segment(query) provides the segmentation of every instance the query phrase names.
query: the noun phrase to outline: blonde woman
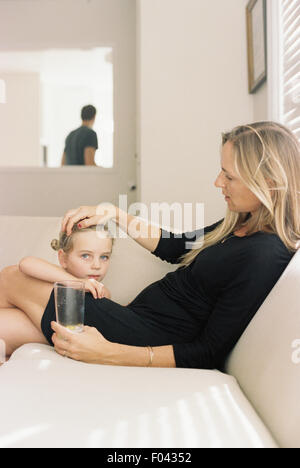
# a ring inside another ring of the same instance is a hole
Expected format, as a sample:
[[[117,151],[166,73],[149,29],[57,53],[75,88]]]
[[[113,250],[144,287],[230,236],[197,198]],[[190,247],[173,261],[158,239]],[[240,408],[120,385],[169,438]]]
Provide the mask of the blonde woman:
[[[40,321],[51,323],[54,334],[51,338],[57,352],[76,360],[104,364],[170,367],[221,368],[227,356],[285,269],[299,245],[300,235],[300,151],[298,142],[291,132],[281,125],[271,122],[262,122],[238,127],[223,136],[221,169],[214,185],[221,190],[227,204],[227,211],[225,217],[211,226],[193,233],[184,233],[181,237],[147,224],[115,207],[108,208],[105,214],[97,215],[97,207],[81,207],[76,210],[70,210],[64,217],[62,229],[68,236],[76,222],[82,229],[97,223],[103,224],[113,217],[119,226],[130,234],[133,225],[140,224],[141,237],[133,238],[145,248],[161,259],[178,265],[178,269],[145,289],[126,308],[106,298],[98,300],[90,298],[85,313],[99,317],[92,327],[85,327],[85,332],[74,336],[54,322],[54,305],[50,284],[42,290],[35,281],[26,277],[14,267],[2,272],[0,288],[0,301],[13,304],[20,309],[33,321],[40,332]],[[191,238],[194,242],[193,248],[186,248],[191,242]]]

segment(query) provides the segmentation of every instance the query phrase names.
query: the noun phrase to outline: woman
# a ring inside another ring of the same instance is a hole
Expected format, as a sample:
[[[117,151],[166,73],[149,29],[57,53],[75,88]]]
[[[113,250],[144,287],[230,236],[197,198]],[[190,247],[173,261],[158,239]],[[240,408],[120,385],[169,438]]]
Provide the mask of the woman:
[[[204,242],[199,230],[193,234],[194,245],[192,249],[186,249],[186,241],[191,242],[191,232],[179,237],[153,226],[149,226],[115,207],[106,211],[105,215],[97,215],[97,207],[84,207],[67,212],[61,228],[69,235],[75,223],[83,228],[115,218],[117,224],[130,234],[133,225],[139,222],[143,235],[134,238],[138,243],[163,260],[179,264],[179,268],[145,289],[126,308],[108,299],[95,300],[87,294],[86,308],[87,326],[81,335],[72,335],[54,322],[53,285],[28,278],[14,267],[4,270],[1,277],[0,290],[0,307],[16,307],[26,313],[38,329],[40,340],[53,341],[56,351],[73,359],[94,363],[139,366],[215,368],[223,365],[225,359],[280,276],[299,247],[300,231],[299,215],[300,163],[299,143],[290,131],[281,125],[270,122],[264,122],[239,127],[223,136],[221,171],[214,184],[221,189],[228,206],[226,218],[204,229]]]

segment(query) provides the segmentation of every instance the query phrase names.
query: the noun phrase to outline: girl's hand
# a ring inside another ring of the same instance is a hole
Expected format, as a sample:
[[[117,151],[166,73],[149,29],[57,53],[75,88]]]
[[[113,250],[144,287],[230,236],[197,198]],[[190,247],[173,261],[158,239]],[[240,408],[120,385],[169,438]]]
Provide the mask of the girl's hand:
[[[102,293],[102,297],[104,297],[108,299],[111,299],[111,295],[109,290],[103,285]]]
[[[69,210],[65,215],[62,222],[62,232],[66,232],[68,236],[71,234],[74,224],[79,223],[81,228],[85,228],[91,226],[102,224],[105,225],[107,221],[111,219],[116,218],[117,214],[117,207],[109,203],[103,203],[96,206],[83,206],[76,209]]]
[[[105,294],[106,290],[107,291],[103,284],[103,283],[98,282],[97,280],[91,279],[86,279],[88,280],[84,280],[85,287],[85,291],[88,292],[89,292],[93,295],[94,299],[100,299],[104,297],[106,297]]]
[[[52,339],[56,352],[65,357],[71,358],[71,359],[88,363],[97,364],[108,364],[112,363],[112,355],[114,344],[105,339],[101,333],[95,328],[84,326],[84,332],[76,334],[69,331],[69,330],[55,322],[51,322],[51,326],[55,333],[53,334]]]

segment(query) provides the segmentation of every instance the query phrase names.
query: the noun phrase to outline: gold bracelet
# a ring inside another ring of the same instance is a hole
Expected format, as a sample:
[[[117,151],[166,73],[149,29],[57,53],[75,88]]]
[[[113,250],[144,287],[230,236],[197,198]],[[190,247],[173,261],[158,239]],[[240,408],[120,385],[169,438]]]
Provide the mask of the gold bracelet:
[[[153,348],[150,346],[147,347],[149,351],[150,359],[147,367],[151,367],[153,363],[154,353]]]

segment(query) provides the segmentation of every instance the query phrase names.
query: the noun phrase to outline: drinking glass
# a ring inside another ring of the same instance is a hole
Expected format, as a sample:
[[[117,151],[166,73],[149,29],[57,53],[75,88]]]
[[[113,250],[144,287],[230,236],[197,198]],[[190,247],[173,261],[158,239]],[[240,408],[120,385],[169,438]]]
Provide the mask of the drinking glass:
[[[85,295],[85,286],[83,282],[77,281],[63,281],[54,283],[54,291],[56,315],[57,322],[71,331],[71,332],[78,333],[82,332],[84,328],[84,317]]]

